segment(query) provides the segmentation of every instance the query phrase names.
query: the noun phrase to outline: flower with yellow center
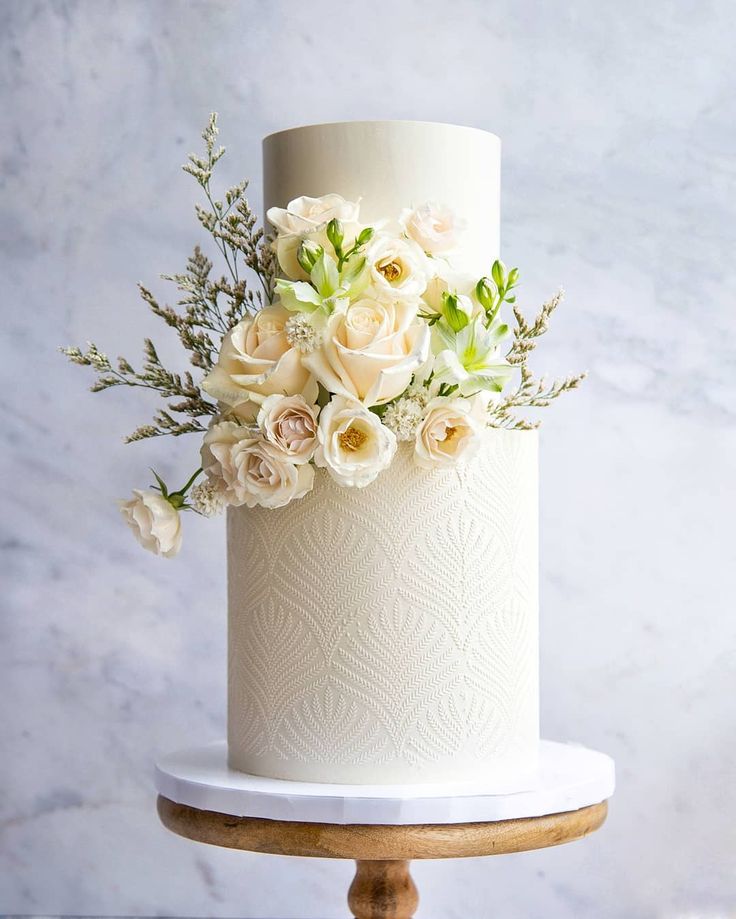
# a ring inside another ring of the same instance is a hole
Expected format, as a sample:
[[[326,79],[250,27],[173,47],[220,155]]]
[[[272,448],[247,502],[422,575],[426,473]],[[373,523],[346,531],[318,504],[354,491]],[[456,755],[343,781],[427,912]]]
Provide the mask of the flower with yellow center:
[[[372,291],[375,297],[393,300],[418,298],[422,296],[433,273],[430,262],[418,244],[411,239],[390,237],[378,234],[374,239],[365,254]]]
[[[329,404],[323,408],[319,416],[318,445],[314,455],[316,465],[325,468],[335,481],[344,486],[364,487],[374,480],[391,462],[396,451],[397,443],[394,433],[382,424],[380,418],[356,400],[334,395]]]

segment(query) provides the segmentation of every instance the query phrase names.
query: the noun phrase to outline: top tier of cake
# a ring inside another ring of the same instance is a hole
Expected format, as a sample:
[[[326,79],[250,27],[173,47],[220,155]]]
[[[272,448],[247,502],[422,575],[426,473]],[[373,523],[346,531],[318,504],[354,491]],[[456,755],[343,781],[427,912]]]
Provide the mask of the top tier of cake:
[[[316,197],[335,192],[350,200],[361,200],[361,222],[369,223],[397,215],[401,209],[433,201],[450,207],[467,224],[461,242],[462,254],[458,266],[479,275],[487,274],[493,261],[499,254],[500,139],[491,133],[468,127],[427,122],[397,121],[356,121],[304,126],[272,134],[264,139],[264,213],[271,206],[285,207],[291,199],[304,195]]]

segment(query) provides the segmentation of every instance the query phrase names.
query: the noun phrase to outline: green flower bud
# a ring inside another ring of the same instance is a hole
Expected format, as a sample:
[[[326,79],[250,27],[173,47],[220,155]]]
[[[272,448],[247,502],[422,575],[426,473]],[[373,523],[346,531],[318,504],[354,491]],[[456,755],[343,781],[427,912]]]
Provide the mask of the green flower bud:
[[[443,314],[446,321],[451,330],[456,333],[461,331],[469,322],[469,317],[458,305],[458,300],[457,295],[444,292],[442,296],[443,304]]]
[[[491,311],[494,306],[496,293],[489,278],[483,277],[478,282],[475,289],[476,298],[485,311]]]
[[[327,225],[326,234],[328,239],[334,248],[336,253],[340,251],[341,249],[344,237],[344,232],[341,222],[336,218],[332,218]]]
[[[496,260],[493,264],[491,272],[492,278],[499,290],[506,287],[506,268],[502,261]]]
[[[372,239],[375,234],[375,230],[371,226],[363,229],[360,233],[357,238],[357,245],[362,246],[366,244]]]
[[[324,252],[323,247],[311,240],[304,240],[299,247],[297,254],[297,260],[304,271],[308,274],[310,274],[316,262]]]

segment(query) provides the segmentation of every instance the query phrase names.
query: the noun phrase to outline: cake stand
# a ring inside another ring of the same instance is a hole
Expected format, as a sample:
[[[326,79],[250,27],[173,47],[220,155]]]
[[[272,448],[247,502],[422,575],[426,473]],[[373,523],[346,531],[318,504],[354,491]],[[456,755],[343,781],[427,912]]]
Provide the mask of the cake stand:
[[[183,751],[163,758],[156,767],[159,818],[168,829],[191,840],[231,848],[279,855],[355,859],[358,870],[348,892],[348,904],[356,919],[411,919],[418,903],[418,893],[408,869],[410,860],[480,856],[518,852],[553,846],[579,839],[601,827],[607,815],[607,800],[614,791],[614,763],[608,756],[576,745],[542,741],[538,775],[528,790],[509,794],[492,793],[482,782],[409,786],[332,785],[294,782],[247,775],[228,769],[225,742]]]

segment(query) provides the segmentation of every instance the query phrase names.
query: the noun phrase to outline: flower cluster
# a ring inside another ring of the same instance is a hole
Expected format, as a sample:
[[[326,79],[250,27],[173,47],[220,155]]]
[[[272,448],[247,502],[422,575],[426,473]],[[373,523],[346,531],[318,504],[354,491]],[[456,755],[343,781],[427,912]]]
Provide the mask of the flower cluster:
[[[146,290],[144,300],[176,330],[205,374],[199,384],[163,370],[151,343],[143,375],[120,357],[117,370],[93,344],[87,352],[67,348],[69,358],[99,371],[98,389],[123,383],[157,388],[167,396],[186,393],[185,411],[211,417],[208,425],[167,423],[141,428],[133,438],[194,430],[204,431],[200,468],[184,488],[170,494],[159,476],[155,492],[139,492],[121,507],[126,520],[146,548],[167,557],[177,553],[181,541],[179,511],[187,508],[209,517],[229,506],[279,508],[311,491],[316,475],[330,475],[340,486],[362,488],[373,482],[391,463],[397,449],[412,450],[417,467],[427,470],[451,466],[477,449],[487,425],[522,428],[537,426],[511,411],[544,404],[579,383],[583,376],[547,383],[535,380],[526,362],[560,297],[546,303],[535,323],[528,324],[514,302],[519,273],[495,260],[487,277],[477,278],[458,272],[452,264],[465,225],[447,206],[427,201],[369,226],[360,219],[360,205],[337,194],[296,198],[284,208],[271,208],[266,215],[276,234],[264,248],[242,194],[245,183],[227,193],[228,208],[211,199],[209,185],[212,168],[221,155],[207,131],[208,160],[191,156],[187,170],[196,176],[213,208],[202,221],[224,253],[233,281],[209,282],[209,263],[196,253],[190,274],[174,278],[187,293],[185,317],[157,304]],[[264,287],[257,298],[249,295],[236,266],[239,252]],[[198,328],[214,331],[210,314],[215,310],[222,336],[215,354]],[[231,304],[225,314],[217,308],[217,297],[224,292]],[[515,388],[506,389],[514,374],[521,379]],[[513,313],[513,331],[503,316]],[[236,205],[241,217],[228,216]]]

